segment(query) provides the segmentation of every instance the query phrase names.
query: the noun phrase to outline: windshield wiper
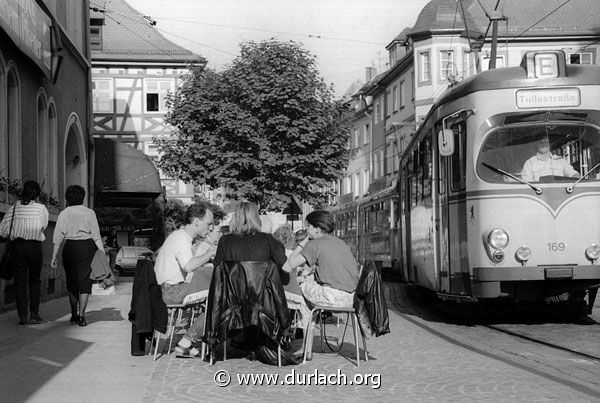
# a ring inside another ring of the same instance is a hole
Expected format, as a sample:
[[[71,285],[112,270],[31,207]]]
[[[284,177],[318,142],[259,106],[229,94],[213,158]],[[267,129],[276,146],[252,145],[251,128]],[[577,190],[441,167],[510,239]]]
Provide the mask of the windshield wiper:
[[[490,165],[484,162],[481,162],[482,165],[487,168],[495,172],[506,176],[530,187],[535,191],[535,193],[539,195],[543,193],[541,188],[536,186],[531,183],[520,178],[510,173],[503,170]]]
[[[567,193],[571,194],[578,183],[579,183],[594,171],[600,166],[600,163],[598,163],[584,175],[571,185],[566,188]]]

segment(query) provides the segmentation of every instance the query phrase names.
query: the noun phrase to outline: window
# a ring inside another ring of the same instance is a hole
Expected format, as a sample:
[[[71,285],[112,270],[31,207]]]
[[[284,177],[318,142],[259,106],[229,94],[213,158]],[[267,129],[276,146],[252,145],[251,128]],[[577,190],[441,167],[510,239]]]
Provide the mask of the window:
[[[402,107],[403,109],[405,105],[404,96],[405,86],[405,82],[403,81],[401,81],[399,86],[398,99],[398,103],[400,110]]]
[[[420,69],[419,80],[420,83],[429,83],[431,79],[430,62],[430,52],[423,52],[419,54],[419,65]]]
[[[37,103],[37,179],[38,183],[45,184],[48,182],[47,174],[48,175],[47,167],[48,155],[48,120],[47,101],[44,93],[40,92]]]
[[[590,65],[594,64],[593,59],[593,53],[591,52],[577,52],[579,53],[574,53],[569,55],[569,63],[572,64],[583,64]]]
[[[380,160],[379,169],[379,177],[383,177],[384,175],[385,161],[384,152],[384,147],[381,147],[379,151],[379,162]]]
[[[102,27],[99,25],[91,25],[90,28],[90,49],[93,50],[102,50]]]
[[[17,71],[9,68],[7,76],[7,124],[8,142],[7,153],[8,169],[5,175],[13,179],[21,179],[21,120],[20,107],[21,103],[20,96],[20,83]]]
[[[466,180],[466,126],[464,122],[453,125],[452,128],[454,135],[454,141],[455,147],[454,154],[450,156],[451,181],[451,190],[456,191],[465,190]]]
[[[461,75],[464,79],[465,78],[470,76],[472,71],[471,62],[471,56],[469,52],[467,51],[463,51],[462,66],[462,70]]]
[[[49,150],[48,154],[47,163],[48,182],[46,188],[51,195],[58,196],[58,158],[57,125],[57,116],[55,107],[53,103],[50,103],[48,110],[48,146]]]
[[[168,94],[174,91],[174,80],[163,80],[147,79],[144,81],[145,99],[145,112],[159,112],[163,113],[167,111],[166,103]]]
[[[485,140],[478,157],[477,173],[483,181],[495,183],[519,183],[514,179],[502,172],[505,172],[529,182],[555,183],[553,182],[572,183],[584,174],[583,182],[600,181],[600,171],[591,171],[600,161],[600,130],[583,122],[578,124],[554,122],[545,123],[546,114],[540,114],[538,122],[532,125],[531,122],[502,126],[490,133]],[[538,154],[553,155],[549,160],[539,160]]]
[[[398,109],[397,89],[397,86],[394,86],[392,92],[392,107],[394,112],[396,112]]]
[[[505,67],[505,56],[503,55],[499,55],[497,56],[496,57],[496,68],[500,68]],[[489,69],[490,58],[489,54],[488,56],[483,57],[481,69],[484,71]]]
[[[363,184],[364,182],[363,194],[369,193],[368,192],[368,191],[370,183],[369,171],[368,170],[364,170],[363,173]]]
[[[432,175],[432,164],[431,139],[428,137],[422,140],[419,147],[421,153],[420,162],[422,166],[421,168],[423,172],[422,181],[423,179],[422,188],[422,198],[425,199],[431,197]]]
[[[360,183],[360,175],[359,173],[355,173],[354,178],[355,183],[354,190],[354,196],[360,196],[362,193],[362,187]]]
[[[364,125],[363,141],[363,145],[368,144],[370,140],[370,123],[369,125],[368,123]]]
[[[444,80],[450,77],[454,76],[454,52],[451,50],[444,50],[440,52],[440,79]]]
[[[415,89],[416,85],[415,80],[415,75],[414,71],[415,70],[411,71],[411,95],[412,93],[411,100],[413,100],[414,102],[415,96]]]
[[[353,149],[354,147],[358,148],[359,146],[359,132],[357,128],[354,129],[353,141],[352,139],[353,145]]]
[[[110,78],[104,78],[102,79],[93,79],[92,82],[93,111],[95,113],[113,113],[113,80]]]
[[[375,104],[375,124],[379,123],[380,108],[380,104],[378,99]]]
[[[393,150],[393,142],[389,141],[386,146],[386,152],[387,156],[386,161],[386,173],[388,174],[392,173],[393,168],[394,164],[393,155],[394,157]]]
[[[392,110],[392,106],[391,102],[392,102],[391,90],[387,89],[385,95],[385,117],[389,117],[391,115],[393,108]]]

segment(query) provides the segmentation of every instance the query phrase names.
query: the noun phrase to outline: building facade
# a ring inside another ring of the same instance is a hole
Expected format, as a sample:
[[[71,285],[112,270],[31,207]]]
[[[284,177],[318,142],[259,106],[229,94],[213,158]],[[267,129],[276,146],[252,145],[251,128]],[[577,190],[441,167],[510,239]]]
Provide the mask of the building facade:
[[[89,191],[93,155],[90,151],[90,64],[88,40],[89,3],[85,0],[15,0],[0,2],[0,218],[15,201],[20,185],[27,180],[36,180],[42,185],[43,200],[50,212],[50,222],[45,232],[46,240],[43,244],[44,261],[42,270],[41,301],[66,294],[65,277],[62,267],[54,269],[50,267],[53,231],[60,208],[64,208],[64,192],[67,186],[74,184],[81,185]],[[0,311],[14,308],[14,286],[0,279]]]
[[[389,56],[388,70],[374,77],[367,76],[367,83],[353,95],[352,104],[354,108],[354,133],[370,126],[370,137],[364,140],[370,147],[359,147],[342,180],[334,185],[337,195],[336,202],[343,205],[356,198],[354,182],[360,166],[369,166],[370,184],[360,197],[372,195],[394,185],[398,174],[398,159],[418,127],[436,101],[451,85],[489,68],[492,51],[492,21],[497,21],[498,29],[496,59],[496,67],[519,66],[524,52],[532,50],[564,50],[568,63],[599,64],[600,35],[595,16],[600,15],[600,2],[589,0],[566,3],[562,0],[534,0],[527,2],[515,0],[431,0],[421,11],[414,26],[406,28],[386,46]],[[370,116],[370,123],[365,121],[365,116]]]
[[[92,65],[93,105],[93,135],[97,138],[113,139],[131,146],[154,158],[158,157],[158,151],[153,139],[171,135],[173,128],[166,123],[164,116],[167,111],[167,95],[176,91],[182,75],[186,74],[190,64],[205,64],[205,59],[169,41],[156,30],[154,21],[136,10],[123,0],[113,0],[103,9],[93,9],[90,16],[90,36]],[[165,176],[161,172],[161,180],[167,198],[177,198],[189,203],[195,197],[194,186]]]

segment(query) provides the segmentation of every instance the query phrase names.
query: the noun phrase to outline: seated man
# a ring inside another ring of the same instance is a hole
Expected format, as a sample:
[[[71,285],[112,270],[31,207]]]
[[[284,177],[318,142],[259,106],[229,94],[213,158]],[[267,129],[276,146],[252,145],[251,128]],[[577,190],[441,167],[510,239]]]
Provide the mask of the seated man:
[[[319,304],[345,308],[352,307],[354,294],[359,278],[359,266],[350,249],[342,240],[332,235],[335,228],[333,216],[325,211],[314,211],[306,216],[308,239],[303,241],[283,266],[284,271],[289,272],[293,269],[306,263],[310,266],[315,266],[315,280],[308,279],[299,285],[306,300],[312,304]]]
[[[547,176],[579,177],[579,173],[572,167],[566,159],[561,156],[558,156],[551,153],[549,141],[546,136],[537,141],[537,153],[525,162],[522,169],[522,180],[529,182],[538,182],[540,177]]]
[[[206,282],[206,276],[194,275],[189,282],[185,282],[185,274],[193,272],[205,265],[214,255],[216,251],[216,245],[209,245],[204,253],[194,258],[192,251],[192,243],[194,238],[198,236],[206,237],[213,226],[213,214],[211,204],[199,202],[192,205],[186,211],[186,224],[169,235],[165,240],[158,254],[154,268],[158,284],[161,285],[163,299],[166,304],[181,304],[186,296],[204,290],[208,290],[209,286]],[[199,350],[192,347],[192,343],[198,341],[201,336],[202,320],[197,320],[190,327],[176,347],[176,352],[181,355],[199,356]]]

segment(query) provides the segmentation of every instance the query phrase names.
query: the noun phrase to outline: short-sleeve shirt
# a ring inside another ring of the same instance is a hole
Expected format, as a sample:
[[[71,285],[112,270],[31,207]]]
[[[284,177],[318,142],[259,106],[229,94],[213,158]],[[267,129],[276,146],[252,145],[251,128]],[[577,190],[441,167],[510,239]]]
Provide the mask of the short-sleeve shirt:
[[[158,284],[161,285],[164,283],[171,284],[177,284],[185,281],[185,274],[182,269],[189,261],[193,257],[192,248],[193,238],[183,229],[178,229],[169,235],[165,240],[157,256],[154,268]]]
[[[315,273],[319,283],[341,290],[348,292],[354,292],[357,286],[359,278],[359,271],[358,264],[353,255],[351,250],[345,242],[334,236],[327,234],[319,238],[310,240],[301,251],[309,266],[317,265]]]

